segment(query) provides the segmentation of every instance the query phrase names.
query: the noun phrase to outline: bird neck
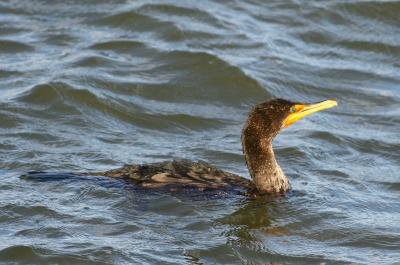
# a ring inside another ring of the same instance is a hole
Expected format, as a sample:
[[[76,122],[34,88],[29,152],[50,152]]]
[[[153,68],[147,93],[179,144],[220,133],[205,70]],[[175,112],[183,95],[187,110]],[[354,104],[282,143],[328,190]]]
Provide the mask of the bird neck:
[[[243,139],[243,149],[247,166],[254,183],[259,193],[281,193],[290,189],[289,181],[276,161],[272,145],[272,139],[258,139],[254,141],[256,139]]]

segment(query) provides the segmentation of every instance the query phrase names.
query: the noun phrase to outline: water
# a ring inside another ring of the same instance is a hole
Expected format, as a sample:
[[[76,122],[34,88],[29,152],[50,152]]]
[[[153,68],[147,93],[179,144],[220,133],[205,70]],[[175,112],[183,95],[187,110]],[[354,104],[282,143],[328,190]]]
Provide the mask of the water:
[[[400,165],[400,100],[399,96],[400,76],[400,3],[395,1],[198,1],[39,1],[7,0],[0,3],[0,258],[1,264],[334,264],[400,264]],[[251,105],[273,97],[310,102],[336,97],[340,105],[303,120],[280,134],[274,143],[279,162],[291,180],[293,191],[285,197],[251,200],[238,196],[211,198],[193,195],[140,192],[123,183],[106,179],[30,181],[20,179],[18,175],[29,170],[72,171],[104,170],[118,167],[125,163],[142,163],[178,158],[207,161],[226,170],[248,176],[241,152],[240,135],[243,122]]]

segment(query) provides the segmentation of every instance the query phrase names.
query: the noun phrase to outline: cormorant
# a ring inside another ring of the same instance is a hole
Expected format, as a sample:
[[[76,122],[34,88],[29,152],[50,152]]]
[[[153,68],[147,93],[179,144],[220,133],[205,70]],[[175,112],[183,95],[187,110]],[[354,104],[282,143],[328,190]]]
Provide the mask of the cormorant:
[[[175,191],[187,188],[192,188],[198,190],[240,190],[251,193],[266,194],[284,193],[290,189],[289,181],[276,161],[272,145],[272,141],[282,129],[287,127],[302,118],[316,112],[336,106],[337,102],[333,99],[311,104],[297,103],[282,99],[274,99],[255,105],[250,111],[242,132],[241,138],[244,156],[252,180],[218,169],[203,161],[195,162],[184,160],[178,160],[147,164],[135,165],[126,165],[120,168],[102,172],[72,173],[66,173],[82,176],[103,176],[130,181],[140,187],[149,189],[164,188]],[[38,176],[51,174],[53,176],[58,173],[30,172],[23,176],[28,178]]]

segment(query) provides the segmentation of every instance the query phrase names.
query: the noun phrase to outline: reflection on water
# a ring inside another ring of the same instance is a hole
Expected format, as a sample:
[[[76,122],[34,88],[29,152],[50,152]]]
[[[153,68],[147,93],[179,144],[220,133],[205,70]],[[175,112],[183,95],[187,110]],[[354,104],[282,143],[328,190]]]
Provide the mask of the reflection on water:
[[[399,109],[400,3],[387,1],[293,1],[187,2],[165,1],[37,1],[7,0],[0,3],[0,188],[0,261],[23,264],[244,264],[290,264],[351,263],[392,264],[400,260],[399,217]],[[102,178],[65,178],[28,181],[17,177],[28,170],[63,172],[104,170],[130,163],[151,162],[175,158],[202,160],[244,176],[248,175],[243,159],[240,142],[241,127],[250,107],[257,102],[277,97],[307,102],[336,97],[340,106],[304,120],[281,133],[274,143],[278,161],[291,180],[293,191],[285,196],[247,199],[239,195],[179,194],[140,191],[124,183]]]

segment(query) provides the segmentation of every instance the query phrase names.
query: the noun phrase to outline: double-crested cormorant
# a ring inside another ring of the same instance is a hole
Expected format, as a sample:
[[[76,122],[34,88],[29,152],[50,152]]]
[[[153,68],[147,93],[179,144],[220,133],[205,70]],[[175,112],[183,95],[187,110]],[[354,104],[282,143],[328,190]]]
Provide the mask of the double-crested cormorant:
[[[74,175],[89,175],[104,176],[131,181],[142,188],[166,188],[170,190],[179,190],[185,188],[191,188],[203,190],[243,190],[256,193],[283,193],[290,189],[289,181],[276,161],[272,146],[273,139],[280,131],[302,118],[311,114],[338,105],[334,99],[311,104],[297,103],[281,99],[275,99],[255,105],[250,112],[243,129],[241,138],[244,156],[252,181],[234,174],[220,170],[204,162],[193,162],[185,160],[177,160],[166,162],[138,165],[126,165],[120,168],[103,172],[78,173]],[[29,172],[25,177],[39,176],[50,173],[38,172]]]

